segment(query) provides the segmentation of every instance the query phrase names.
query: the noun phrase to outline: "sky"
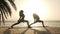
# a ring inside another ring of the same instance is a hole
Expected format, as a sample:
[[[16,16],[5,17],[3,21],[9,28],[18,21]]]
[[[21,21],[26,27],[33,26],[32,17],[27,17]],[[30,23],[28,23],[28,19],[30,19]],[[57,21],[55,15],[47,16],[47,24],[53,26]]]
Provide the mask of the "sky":
[[[33,16],[32,16],[34,12],[35,14],[36,12],[37,16],[38,14],[41,20],[46,20],[44,21],[49,20],[58,20],[59,22],[60,18],[60,0],[15,0],[16,8],[17,6],[17,11],[16,11],[12,8],[11,7],[12,11],[12,16],[10,18],[8,15],[8,19],[5,20],[10,21],[15,21],[19,19],[19,11],[22,10],[24,11],[25,16],[25,20],[33,21],[31,20],[33,20]]]

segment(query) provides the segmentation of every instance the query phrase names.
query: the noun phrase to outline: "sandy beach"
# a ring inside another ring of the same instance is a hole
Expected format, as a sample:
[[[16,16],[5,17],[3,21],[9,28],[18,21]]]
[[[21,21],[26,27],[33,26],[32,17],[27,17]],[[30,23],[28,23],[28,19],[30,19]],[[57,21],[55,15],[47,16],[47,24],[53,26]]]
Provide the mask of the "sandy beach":
[[[15,27],[11,29],[8,29],[8,27],[0,27],[0,34],[60,34],[60,27],[44,27],[40,26],[42,27],[34,27],[30,28],[24,27]]]

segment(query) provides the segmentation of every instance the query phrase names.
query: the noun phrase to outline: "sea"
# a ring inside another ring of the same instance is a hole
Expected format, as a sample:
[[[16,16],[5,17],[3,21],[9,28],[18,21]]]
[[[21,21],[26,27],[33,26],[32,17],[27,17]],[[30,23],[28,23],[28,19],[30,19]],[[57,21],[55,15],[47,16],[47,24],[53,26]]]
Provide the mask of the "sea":
[[[44,21],[44,25],[46,26],[53,27],[60,27],[60,21]],[[15,23],[17,23],[17,21],[7,21],[6,20],[5,25],[2,23],[0,23],[0,27],[5,26],[9,27]],[[28,26],[26,22],[22,23],[24,22],[22,22],[18,24],[13,27],[27,27]],[[31,27],[33,27],[38,26],[36,27],[40,26],[43,26],[41,22],[40,23],[38,22],[36,23],[31,25]],[[31,24],[30,21],[29,24]]]

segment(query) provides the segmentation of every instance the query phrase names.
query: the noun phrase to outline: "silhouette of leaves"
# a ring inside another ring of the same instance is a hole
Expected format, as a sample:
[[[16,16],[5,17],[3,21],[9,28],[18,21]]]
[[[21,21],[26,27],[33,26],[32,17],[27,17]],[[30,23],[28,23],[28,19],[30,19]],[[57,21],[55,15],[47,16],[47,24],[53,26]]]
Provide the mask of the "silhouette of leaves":
[[[11,15],[9,16],[11,16],[12,12],[10,7],[8,3],[7,1],[6,3],[7,0],[0,0],[0,23],[2,21],[4,23],[6,17],[7,20],[7,16]],[[8,0],[12,6],[16,11],[16,5],[15,5],[13,0]]]

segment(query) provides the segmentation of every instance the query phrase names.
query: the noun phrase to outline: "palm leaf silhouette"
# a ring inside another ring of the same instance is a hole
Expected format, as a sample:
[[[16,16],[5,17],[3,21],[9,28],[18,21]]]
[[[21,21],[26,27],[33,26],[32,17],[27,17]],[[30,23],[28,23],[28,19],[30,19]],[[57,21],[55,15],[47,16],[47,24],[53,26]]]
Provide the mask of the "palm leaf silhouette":
[[[6,17],[10,15],[10,17],[12,12],[10,7],[8,3],[9,2],[10,2],[10,3],[15,10],[16,10],[16,6],[13,0],[4,0],[0,0],[0,25],[2,20],[3,23],[6,21],[4,20],[8,18]],[[7,2],[5,1],[9,1]]]

